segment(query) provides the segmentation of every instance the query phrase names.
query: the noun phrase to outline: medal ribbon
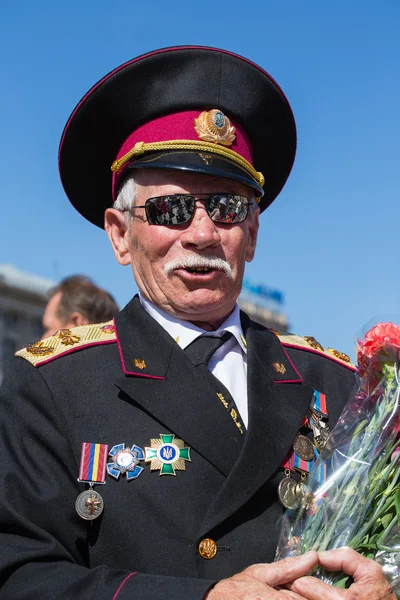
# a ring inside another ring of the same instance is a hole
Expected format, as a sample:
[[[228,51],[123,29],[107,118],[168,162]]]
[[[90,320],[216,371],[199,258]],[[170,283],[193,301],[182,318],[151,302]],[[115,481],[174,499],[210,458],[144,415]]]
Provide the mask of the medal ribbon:
[[[78,481],[83,482],[100,484],[105,483],[106,475],[106,467],[108,452],[108,445],[102,444],[83,442],[81,452],[80,468]]]
[[[313,401],[311,405],[311,410],[315,410],[319,413],[324,415],[325,416],[329,415],[328,414],[326,402],[326,395],[321,392],[317,391],[319,390],[314,390],[314,396]]]

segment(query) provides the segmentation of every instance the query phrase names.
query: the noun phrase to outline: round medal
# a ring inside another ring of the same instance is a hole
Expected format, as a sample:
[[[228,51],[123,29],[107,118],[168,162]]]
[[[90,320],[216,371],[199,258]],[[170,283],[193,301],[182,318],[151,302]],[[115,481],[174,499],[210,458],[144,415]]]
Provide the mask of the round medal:
[[[82,518],[86,520],[93,520],[99,517],[103,511],[104,505],[103,500],[100,494],[92,489],[90,489],[83,492],[77,497],[75,505],[76,511],[78,515]]]
[[[280,501],[285,508],[291,509],[295,509],[299,505],[300,499],[296,494],[296,481],[290,477],[285,477],[280,483],[278,487],[278,496]]]
[[[306,461],[313,460],[314,456],[314,448],[313,444],[309,438],[304,435],[298,434],[293,444],[293,448],[297,455],[302,459]]]

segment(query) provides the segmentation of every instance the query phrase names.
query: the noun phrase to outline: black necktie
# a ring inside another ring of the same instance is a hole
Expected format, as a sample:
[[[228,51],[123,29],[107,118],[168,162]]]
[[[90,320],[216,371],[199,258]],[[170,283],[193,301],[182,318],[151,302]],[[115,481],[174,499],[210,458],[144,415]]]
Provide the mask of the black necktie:
[[[185,352],[191,360],[193,364],[198,365],[203,364],[207,365],[214,353],[233,336],[231,332],[225,332],[222,336],[218,337],[214,336],[200,336],[193,341],[190,345],[185,348]]]
[[[218,378],[211,373],[207,367],[208,363],[215,352],[234,335],[230,332],[225,332],[222,336],[218,337],[214,336],[200,336],[193,341],[190,345],[185,348],[185,352],[193,364],[200,369],[203,374],[209,381],[212,387],[230,414],[230,415],[237,425],[239,430],[244,433],[245,429],[244,425],[241,421],[239,413],[235,402],[229,391]]]

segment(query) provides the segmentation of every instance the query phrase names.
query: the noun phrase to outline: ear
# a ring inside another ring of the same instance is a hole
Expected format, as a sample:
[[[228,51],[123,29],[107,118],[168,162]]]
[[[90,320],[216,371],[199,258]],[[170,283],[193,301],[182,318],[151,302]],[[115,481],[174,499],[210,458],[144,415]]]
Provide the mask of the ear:
[[[131,264],[131,259],[128,241],[128,228],[125,221],[124,213],[112,208],[108,208],[105,213],[105,229],[111,243],[116,259],[120,264],[125,266]]]
[[[252,215],[249,215],[250,220],[248,222],[248,245],[246,255],[246,262],[251,262],[254,258],[257,241],[258,232],[259,226],[259,214],[260,212],[257,208]]]
[[[85,325],[89,324],[89,322],[81,313],[77,312],[73,312],[70,317],[70,323],[73,325],[68,325],[68,328],[72,326],[73,327]]]

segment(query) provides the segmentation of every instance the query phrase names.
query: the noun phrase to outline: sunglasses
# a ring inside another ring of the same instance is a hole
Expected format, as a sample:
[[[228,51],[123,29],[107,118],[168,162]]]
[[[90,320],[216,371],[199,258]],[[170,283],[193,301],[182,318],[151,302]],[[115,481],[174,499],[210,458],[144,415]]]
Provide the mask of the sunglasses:
[[[134,208],[145,208],[147,220],[151,225],[163,225],[170,226],[183,224],[188,222],[192,219],[195,208],[195,202],[202,201],[208,214],[212,221],[219,223],[235,224],[243,222],[248,217],[249,205],[254,203],[249,201],[247,197],[235,194],[227,193],[215,193],[211,194],[196,194],[196,196],[185,194],[174,194],[150,198],[146,200],[145,205],[131,207]]]

